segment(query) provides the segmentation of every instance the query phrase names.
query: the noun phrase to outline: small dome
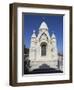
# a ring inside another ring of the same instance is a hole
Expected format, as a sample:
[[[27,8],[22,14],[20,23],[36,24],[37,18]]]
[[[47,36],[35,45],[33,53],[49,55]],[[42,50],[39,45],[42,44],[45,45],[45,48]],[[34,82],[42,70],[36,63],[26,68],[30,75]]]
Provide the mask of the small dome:
[[[56,38],[54,33],[53,32],[51,38],[54,39]]]
[[[39,29],[48,29],[48,28],[47,24],[43,21],[41,24]]]
[[[36,37],[35,30],[33,30],[32,38]]]

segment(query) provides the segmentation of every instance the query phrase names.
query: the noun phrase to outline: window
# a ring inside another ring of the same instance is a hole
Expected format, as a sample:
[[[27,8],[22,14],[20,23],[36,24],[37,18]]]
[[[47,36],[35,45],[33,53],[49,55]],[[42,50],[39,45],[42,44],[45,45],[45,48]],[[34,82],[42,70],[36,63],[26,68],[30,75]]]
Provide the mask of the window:
[[[42,45],[41,46],[41,56],[46,56],[46,45],[44,44]]]
[[[51,50],[53,53],[53,48]]]

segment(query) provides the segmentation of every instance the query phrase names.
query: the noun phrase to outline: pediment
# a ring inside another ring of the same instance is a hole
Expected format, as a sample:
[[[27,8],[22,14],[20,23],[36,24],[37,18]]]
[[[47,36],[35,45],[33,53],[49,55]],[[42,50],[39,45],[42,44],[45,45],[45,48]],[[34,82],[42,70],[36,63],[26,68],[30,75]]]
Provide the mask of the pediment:
[[[41,35],[39,39],[41,41],[46,40],[44,41],[48,41],[48,36],[44,33],[42,34]]]

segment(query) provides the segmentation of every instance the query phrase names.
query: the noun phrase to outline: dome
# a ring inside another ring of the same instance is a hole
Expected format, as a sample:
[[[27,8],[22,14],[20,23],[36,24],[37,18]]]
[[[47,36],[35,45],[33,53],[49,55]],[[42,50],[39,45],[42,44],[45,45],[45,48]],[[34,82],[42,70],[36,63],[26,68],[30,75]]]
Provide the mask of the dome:
[[[48,29],[48,28],[47,24],[43,21],[41,24],[39,29]]]
[[[53,39],[55,39],[56,38],[54,32],[51,37]]]
[[[35,30],[33,30],[32,38],[35,38],[36,37]]]

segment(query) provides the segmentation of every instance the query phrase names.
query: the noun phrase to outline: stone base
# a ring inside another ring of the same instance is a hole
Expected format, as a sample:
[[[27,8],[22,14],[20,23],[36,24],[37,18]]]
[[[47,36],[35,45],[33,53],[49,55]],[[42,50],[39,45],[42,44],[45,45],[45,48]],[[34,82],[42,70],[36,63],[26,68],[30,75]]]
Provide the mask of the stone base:
[[[31,61],[30,64],[30,71],[34,70],[35,69],[47,69],[45,68],[49,69],[47,68],[53,68],[58,69],[58,61],[56,60],[50,61],[52,60],[48,61]]]

